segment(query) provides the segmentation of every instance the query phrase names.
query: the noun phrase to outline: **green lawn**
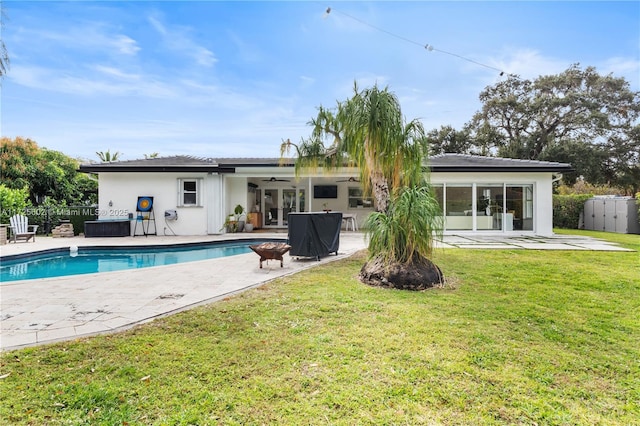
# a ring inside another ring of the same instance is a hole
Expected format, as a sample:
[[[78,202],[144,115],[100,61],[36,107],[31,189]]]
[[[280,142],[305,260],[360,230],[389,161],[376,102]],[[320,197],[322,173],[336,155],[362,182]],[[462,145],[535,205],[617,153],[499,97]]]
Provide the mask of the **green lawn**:
[[[636,252],[610,252],[447,249],[437,251],[436,262],[450,279],[447,288],[416,293],[367,287],[356,279],[363,257],[326,264],[217,303],[165,318],[123,333],[4,353],[1,358],[0,417],[2,424],[102,424],[106,425],[271,424],[440,424],[449,425],[534,424],[625,425],[640,424],[640,254]],[[640,250],[640,236],[582,232]]]

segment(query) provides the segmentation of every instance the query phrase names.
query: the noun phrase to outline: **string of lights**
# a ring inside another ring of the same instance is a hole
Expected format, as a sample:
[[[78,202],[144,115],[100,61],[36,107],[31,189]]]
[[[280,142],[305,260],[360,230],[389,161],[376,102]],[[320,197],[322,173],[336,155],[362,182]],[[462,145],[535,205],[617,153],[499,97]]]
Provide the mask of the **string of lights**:
[[[498,68],[474,60],[455,53],[439,49],[430,44],[423,44],[407,38],[371,24],[344,12],[338,11],[330,7],[328,7],[325,12],[325,17],[329,16],[331,12],[337,13],[371,28],[411,44],[416,45],[430,52],[434,51],[455,57],[486,68],[499,72],[500,76],[506,75],[504,71]]]

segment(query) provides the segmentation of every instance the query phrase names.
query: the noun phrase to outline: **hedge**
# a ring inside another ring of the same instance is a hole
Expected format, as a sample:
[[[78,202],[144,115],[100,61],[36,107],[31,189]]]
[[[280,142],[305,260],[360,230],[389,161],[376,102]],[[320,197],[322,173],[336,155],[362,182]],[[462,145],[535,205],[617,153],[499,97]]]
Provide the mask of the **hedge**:
[[[590,194],[573,194],[571,195],[553,195],[553,226],[559,228],[574,229],[578,229],[580,224],[580,216],[584,211],[584,206],[586,201],[594,196]]]

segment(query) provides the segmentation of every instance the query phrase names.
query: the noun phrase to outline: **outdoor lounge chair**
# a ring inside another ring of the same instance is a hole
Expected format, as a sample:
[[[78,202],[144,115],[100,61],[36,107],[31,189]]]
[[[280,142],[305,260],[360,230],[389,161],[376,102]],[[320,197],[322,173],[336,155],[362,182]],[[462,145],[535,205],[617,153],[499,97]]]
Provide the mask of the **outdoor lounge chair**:
[[[17,242],[17,240],[25,240],[27,243],[31,238],[35,243],[35,236],[38,226],[39,225],[29,225],[27,216],[22,215],[15,215],[10,218],[10,241]]]

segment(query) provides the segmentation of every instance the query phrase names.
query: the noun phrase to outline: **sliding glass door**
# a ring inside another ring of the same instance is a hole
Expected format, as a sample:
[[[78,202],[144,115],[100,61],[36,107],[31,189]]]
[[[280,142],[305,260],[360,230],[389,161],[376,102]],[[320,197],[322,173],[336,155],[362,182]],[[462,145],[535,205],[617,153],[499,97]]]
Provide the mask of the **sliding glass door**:
[[[264,194],[263,201],[264,205],[262,209],[264,213],[263,223],[265,228],[268,227],[277,227],[278,223],[281,218],[281,206],[279,193],[279,189],[275,188],[264,189]]]
[[[486,184],[488,185],[476,184],[476,230],[503,230],[504,195],[504,189],[502,184]]]
[[[506,185],[506,213],[513,216],[513,230],[525,230],[529,231],[533,230],[534,215],[533,194],[533,185]]]
[[[473,230],[473,190],[472,185],[446,185],[445,205],[446,225],[447,230]]]
[[[518,185],[499,183],[484,184],[474,183],[472,184],[454,184],[434,185],[434,195],[443,208],[446,231],[533,231],[534,227],[534,211],[533,184]]]

